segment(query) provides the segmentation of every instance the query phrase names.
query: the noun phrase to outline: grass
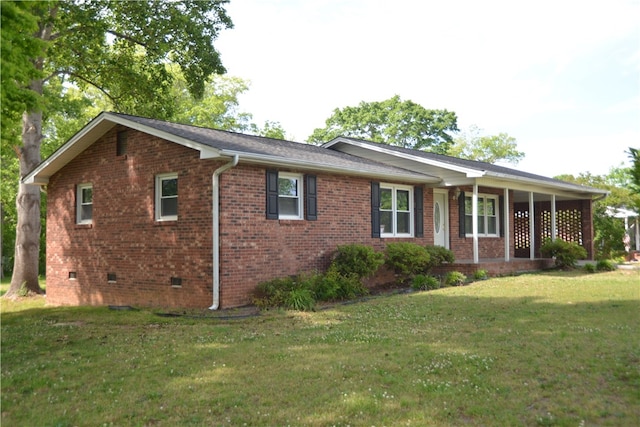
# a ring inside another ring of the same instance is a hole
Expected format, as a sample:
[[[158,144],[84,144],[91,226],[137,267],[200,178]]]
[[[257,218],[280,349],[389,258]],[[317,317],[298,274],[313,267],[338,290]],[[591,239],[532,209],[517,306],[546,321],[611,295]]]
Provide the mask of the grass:
[[[162,317],[151,311],[114,311],[107,308],[58,308],[45,306],[43,297],[16,302],[2,300],[2,425],[74,426],[95,425],[213,426],[224,425],[270,426],[493,425],[568,426],[589,425],[636,426],[640,418],[640,345],[638,331],[640,311],[640,276],[637,271],[593,274],[549,273],[490,279],[467,286],[373,298],[357,304],[339,305],[316,312],[268,312],[256,317],[232,320],[225,318]]]

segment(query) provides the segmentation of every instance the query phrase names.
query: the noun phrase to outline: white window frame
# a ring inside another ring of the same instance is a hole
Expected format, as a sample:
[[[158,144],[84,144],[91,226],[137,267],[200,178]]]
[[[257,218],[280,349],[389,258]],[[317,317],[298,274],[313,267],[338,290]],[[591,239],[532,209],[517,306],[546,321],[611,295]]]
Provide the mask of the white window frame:
[[[156,175],[155,182],[155,217],[156,221],[175,221],[178,219],[178,215],[168,215],[162,216],[161,203],[164,198],[162,196],[162,184],[164,180],[178,179],[178,173],[167,173],[163,174]],[[179,195],[179,190],[177,196],[170,196],[177,199]]]
[[[76,220],[77,224],[93,224],[93,185],[90,183],[84,183],[77,186],[76,199]],[[90,203],[85,202],[83,198],[83,191],[87,189],[92,189],[92,197]],[[82,209],[84,206],[88,206],[90,205],[92,209],[91,218],[83,218]]]
[[[478,237],[500,237],[499,208],[500,210],[499,201],[499,196],[492,194],[478,194],[478,211],[482,210],[479,206],[484,205],[484,216],[478,218],[478,221],[483,221],[485,233],[478,233]],[[496,233],[488,233],[488,217],[495,217],[496,223]],[[494,214],[493,216],[487,215],[487,200],[494,200],[495,205]],[[465,226],[465,233],[466,237],[473,237],[473,230],[466,230]],[[468,215],[465,209],[465,223],[468,217],[472,217],[472,214]],[[466,199],[473,197],[471,196],[465,196],[465,206],[466,208]]]
[[[279,213],[278,218],[285,220],[300,220],[304,219],[304,214],[303,175],[294,173],[280,172],[278,175],[278,188],[279,190],[279,181],[281,178],[286,179],[296,179],[297,185],[297,196],[292,196],[281,195],[278,190],[278,203],[280,203],[280,198],[290,198],[294,199],[297,197],[297,201],[298,215],[288,215]]]
[[[392,207],[390,211],[392,212],[392,231],[385,230],[380,232],[381,237],[414,237],[414,204],[413,200],[414,192],[414,187],[412,186],[398,185],[394,184],[380,183],[380,192],[385,189],[392,191]],[[401,233],[397,231],[398,217],[397,194],[399,190],[402,191],[407,191],[409,199],[408,201],[409,207],[408,211],[400,211],[409,214],[409,233]],[[381,206],[380,212],[389,211],[387,210],[383,211]]]

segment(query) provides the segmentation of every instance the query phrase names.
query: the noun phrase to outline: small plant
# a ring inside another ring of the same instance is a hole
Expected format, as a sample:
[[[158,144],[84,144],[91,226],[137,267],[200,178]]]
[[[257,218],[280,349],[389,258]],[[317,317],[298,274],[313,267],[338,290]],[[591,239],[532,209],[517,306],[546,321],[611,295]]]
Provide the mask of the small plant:
[[[418,274],[413,278],[412,285],[412,289],[417,290],[432,290],[440,288],[440,280],[435,277],[430,275]]]
[[[455,260],[455,255],[452,251],[441,246],[428,245],[425,247],[430,257],[430,259],[425,272],[429,272],[435,268],[441,266],[445,263],[453,263]]]
[[[488,274],[487,270],[483,269],[479,269],[474,272],[474,280],[484,280],[488,279]]]
[[[375,251],[372,247],[360,244],[347,244],[349,245],[338,246],[331,267],[344,276],[350,276],[355,274],[360,279],[367,277],[372,276],[384,262],[384,254]]]
[[[613,271],[617,268],[615,263],[609,260],[598,260],[596,266],[597,271]]]
[[[595,265],[591,263],[588,263],[583,266],[585,272],[590,273],[595,273],[596,271],[596,265]]]
[[[429,266],[430,256],[426,248],[414,243],[404,242],[388,243],[385,252],[387,265],[392,269],[400,276],[400,280],[404,282],[418,274],[425,272]]]
[[[304,288],[296,288],[298,289],[293,289],[288,292],[285,298],[285,307],[291,309],[301,311],[309,311],[313,310],[316,301],[315,300],[310,289]]]
[[[548,239],[540,248],[541,254],[546,257],[555,258],[555,265],[560,268],[567,269],[575,268],[578,259],[585,259],[587,256],[587,252],[585,248],[573,242],[567,242],[561,239],[552,240]]]
[[[288,294],[295,289],[300,287],[299,282],[298,284],[295,277],[285,277],[283,278],[277,278],[267,281],[259,283],[254,292],[254,296],[253,300],[254,304],[260,308],[281,307],[286,307],[287,305]]]
[[[457,271],[453,271],[446,274],[445,279],[445,284],[448,286],[463,286],[467,279],[467,276],[462,273]]]

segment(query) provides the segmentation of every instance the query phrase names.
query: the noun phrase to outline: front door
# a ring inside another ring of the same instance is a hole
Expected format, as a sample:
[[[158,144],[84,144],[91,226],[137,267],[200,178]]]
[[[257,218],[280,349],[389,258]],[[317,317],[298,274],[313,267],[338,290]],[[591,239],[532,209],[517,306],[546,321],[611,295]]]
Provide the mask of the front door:
[[[434,230],[434,245],[448,248],[449,244],[448,239],[448,220],[447,197],[447,191],[442,191],[434,190],[433,214]]]

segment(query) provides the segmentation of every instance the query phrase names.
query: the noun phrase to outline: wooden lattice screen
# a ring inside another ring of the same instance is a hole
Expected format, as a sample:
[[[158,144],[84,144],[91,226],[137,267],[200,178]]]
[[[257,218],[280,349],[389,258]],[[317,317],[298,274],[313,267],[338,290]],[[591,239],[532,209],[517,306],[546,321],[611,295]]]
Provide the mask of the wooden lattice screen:
[[[529,226],[529,210],[516,210],[514,213],[514,241],[515,257],[527,257],[529,254],[530,243]]]
[[[556,212],[557,238],[582,245],[584,244],[584,239],[582,227],[582,214],[581,210],[573,208],[564,209],[560,208]],[[515,207],[514,218],[514,248],[516,257],[528,257],[530,253],[529,218],[528,204],[524,204]],[[535,218],[535,245],[538,250],[545,240],[552,237],[551,233],[552,223],[548,202],[545,207],[537,202],[534,208]]]

